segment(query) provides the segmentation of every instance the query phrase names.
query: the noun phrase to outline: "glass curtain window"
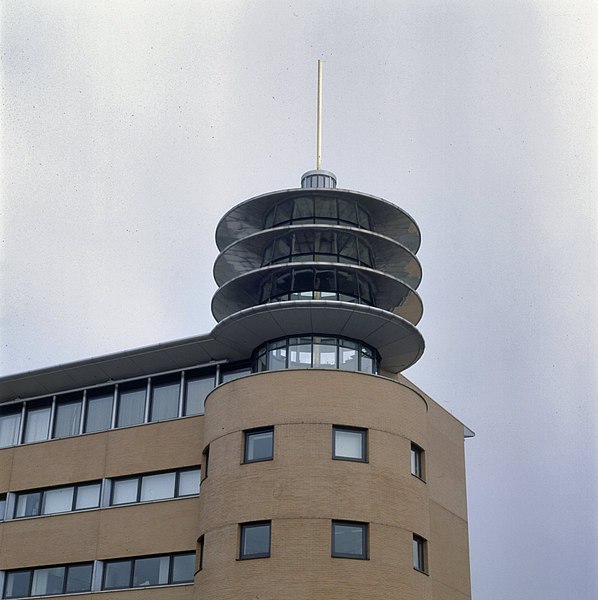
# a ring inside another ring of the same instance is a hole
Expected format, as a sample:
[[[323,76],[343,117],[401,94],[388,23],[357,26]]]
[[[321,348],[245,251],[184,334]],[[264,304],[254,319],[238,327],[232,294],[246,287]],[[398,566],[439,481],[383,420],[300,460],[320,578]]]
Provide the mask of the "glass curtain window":
[[[56,408],[54,427],[54,438],[60,438],[79,434],[82,402],[80,400],[71,402],[57,403]]]
[[[72,511],[74,487],[66,487],[46,491],[43,493],[43,497],[41,514],[47,515],[49,514]]]
[[[172,472],[168,473],[144,476],[142,479],[141,488],[141,501],[148,501],[169,498],[173,498],[175,494],[175,481],[176,473]]]
[[[225,383],[231,381],[249,374],[251,374],[251,368],[247,367],[242,368],[230,370],[226,371],[226,370],[221,371],[221,375],[222,383]]]
[[[101,484],[99,483],[93,483],[95,484],[81,485],[77,487],[76,496],[76,502],[75,509],[79,510],[99,507]]]
[[[62,594],[64,585],[65,567],[53,567],[51,568],[47,568],[35,569],[33,573],[31,596],[50,595]]]
[[[193,469],[195,470],[182,471],[179,473],[178,492],[178,496],[184,496],[198,494],[200,491],[200,469]]]
[[[24,442],[27,443],[44,440],[48,439],[48,434],[51,409],[50,405],[45,407],[35,408],[28,408],[26,416]]]
[[[153,557],[136,559],[134,564],[133,587],[148,586],[152,586],[168,584],[169,570],[169,556],[162,556],[158,557]]]
[[[288,367],[289,369],[300,368],[311,368],[312,364],[312,341],[311,337],[303,337],[299,338],[289,338],[289,362]]]
[[[88,397],[85,424],[85,432],[90,432],[103,431],[111,428],[113,393],[111,392],[94,397]]]
[[[77,565],[69,566],[67,572],[66,593],[86,592],[91,590],[91,583],[93,567],[92,563],[91,564]]]
[[[337,340],[334,338],[323,338],[315,337],[313,347],[313,367],[318,368],[337,369]]]
[[[344,340],[340,340],[339,357],[339,368],[343,370],[352,371],[359,371],[358,360],[358,346],[356,343]]]
[[[19,494],[17,502],[15,517],[17,518],[33,516],[37,516],[40,512],[41,496],[41,492],[35,492],[31,493]]]
[[[173,555],[172,578],[172,583],[180,583],[191,582],[193,581],[195,566],[195,555],[191,553],[192,554]]]
[[[13,598],[20,598],[29,596],[32,574],[32,570],[25,570],[27,571],[6,572],[6,577],[4,595],[3,597],[8,599]]]
[[[119,480],[115,480],[112,485],[112,500],[111,504],[115,505],[122,504],[133,503],[138,501],[138,486],[139,482],[138,478],[131,478],[133,479]]]
[[[151,404],[150,421],[159,421],[178,417],[179,396],[180,384],[177,380],[173,382],[157,384],[152,386],[152,397]]]
[[[203,377],[196,377],[190,378],[186,381],[185,400],[185,415],[203,414],[205,398],[214,387],[215,376],[213,374]]]
[[[13,414],[0,415],[0,448],[16,445],[18,442],[18,437],[20,425],[21,415],[20,413],[15,413]]]
[[[146,387],[133,389],[123,389],[119,394],[117,427],[123,427],[143,423],[145,416],[145,409]]]

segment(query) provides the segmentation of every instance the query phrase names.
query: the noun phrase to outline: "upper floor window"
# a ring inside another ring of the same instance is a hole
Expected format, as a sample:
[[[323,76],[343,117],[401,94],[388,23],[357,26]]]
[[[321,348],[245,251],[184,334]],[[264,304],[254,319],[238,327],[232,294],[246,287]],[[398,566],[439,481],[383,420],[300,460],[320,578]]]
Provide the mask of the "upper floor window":
[[[276,204],[265,214],[264,227],[269,228],[284,225],[304,223],[319,223],[348,225],[368,229],[372,228],[370,214],[354,199],[327,195],[311,195],[303,197],[293,197],[284,199]]]
[[[270,557],[271,532],[271,521],[262,521],[260,522],[245,523],[240,525],[240,552],[239,559],[262,558]]]
[[[332,521],[332,556],[343,558],[368,559],[368,524],[348,521]]]
[[[245,440],[244,451],[244,462],[246,463],[271,460],[273,457],[273,443],[274,429],[271,427],[246,431],[244,435]]]
[[[412,474],[421,479],[424,480],[425,471],[424,470],[424,451],[421,447],[414,443],[411,443],[411,474]]]
[[[16,500],[14,518],[19,518],[54,514],[99,507],[101,485],[100,481],[80,484],[20,493],[15,494]]]
[[[131,559],[113,560],[104,562],[104,573],[102,585],[102,590],[110,590],[175,584],[193,582],[195,559],[195,553],[182,553],[169,555],[142,557]]]
[[[6,572],[3,594],[3,598],[8,599],[25,598],[29,597],[88,592],[91,590],[92,581],[93,563],[76,564],[37,568],[23,569]]]
[[[304,336],[284,338],[266,343],[255,351],[255,367],[256,372],[275,370],[305,368],[336,369],[372,373],[377,373],[377,356],[374,350],[362,343],[336,336],[327,336],[308,335]]]
[[[337,459],[362,462],[367,462],[367,430],[359,428],[338,426],[334,426],[332,431],[333,433],[333,458]]]
[[[413,534],[413,568],[424,573],[428,572],[427,571],[427,558],[426,554],[427,550],[427,543],[425,539],[420,536]]]
[[[15,411],[13,407],[12,407],[5,413],[0,415],[0,448],[1,448],[18,444],[21,419],[21,410]]]
[[[0,521],[2,521],[5,519],[6,507],[6,494],[0,494]]]

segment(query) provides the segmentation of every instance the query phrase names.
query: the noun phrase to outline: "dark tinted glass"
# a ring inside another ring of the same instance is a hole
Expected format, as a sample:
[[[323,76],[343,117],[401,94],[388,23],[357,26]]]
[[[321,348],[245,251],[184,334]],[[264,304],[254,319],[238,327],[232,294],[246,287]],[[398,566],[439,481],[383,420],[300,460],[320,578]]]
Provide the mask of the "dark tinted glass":
[[[333,556],[337,556],[355,558],[366,558],[366,524],[356,524],[344,522],[333,522],[332,541],[333,547],[332,552]]]
[[[247,524],[242,525],[241,547],[240,558],[251,558],[266,557],[270,555],[270,523]]]
[[[146,586],[154,586],[168,583],[169,567],[169,556],[161,556],[159,557],[152,557],[139,559],[135,560],[133,583],[133,587]]]
[[[83,565],[78,565],[69,567],[67,572],[66,593],[86,592],[91,590],[91,584],[93,565],[91,564],[87,564]]]
[[[193,581],[195,562],[195,554],[185,554],[183,555],[175,555],[173,558],[173,566],[172,583],[180,583]]]
[[[26,571],[10,572],[6,574],[6,578],[4,598],[20,598],[29,596],[29,591],[31,582],[32,572],[29,570]]]
[[[15,517],[20,518],[18,517],[36,516],[40,514],[41,496],[40,492],[34,492],[32,493],[19,494],[17,500],[17,504]]]

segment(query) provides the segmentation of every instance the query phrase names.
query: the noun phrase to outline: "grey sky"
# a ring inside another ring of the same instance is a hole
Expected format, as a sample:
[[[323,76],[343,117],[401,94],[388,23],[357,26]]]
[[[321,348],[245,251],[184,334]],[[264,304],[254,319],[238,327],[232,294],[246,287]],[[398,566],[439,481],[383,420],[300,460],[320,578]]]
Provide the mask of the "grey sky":
[[[383,196],[413,214],[423,233],[422,247],[425,355],[406,375],[478,433],[467,445],[472,582],[475,600],[587,600],[598,597],[598,409],[597,171],[598,163],[598,9],[592,1],[268,1],[3,1],[1,5],[2,98],[1,229],[1,375],[210,331],[214,323],[210,313],[215,224],[228,208],[252,195],[299,185],[300,174],[315,166],[315,60],[324,59],[324,167],[337,173],[340,186]]]

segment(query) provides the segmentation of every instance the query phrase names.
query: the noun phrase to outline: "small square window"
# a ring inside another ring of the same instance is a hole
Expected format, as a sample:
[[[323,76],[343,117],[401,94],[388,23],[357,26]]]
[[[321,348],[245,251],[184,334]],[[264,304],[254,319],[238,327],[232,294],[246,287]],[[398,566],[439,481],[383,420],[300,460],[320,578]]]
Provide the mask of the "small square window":
[[[335,426],[333,429],[333,448],[332,455],[334,459],[367,462],[367,430],[363,429]]]
[[[270,556],[271,521],[258,522],[241,524],[240,549],[239,559],[265,558]]]
[[[364,523],[344,521],[332,521],[332,556],[335,557],[361,559],[368,559],[368,524]]]
[[[416,444],[412,443],[411,446],[411,474],[423,480],[424,480],[424,450]]]
[[[420,536],[413,534],[413,568],[421,572],[426,573],[427,571],[427,559],[426,555],[427,549],[427,543],[425,539]]]
[[[274,432],[273,428],[245,431],[244,463],[273,460],[273,436]]]

